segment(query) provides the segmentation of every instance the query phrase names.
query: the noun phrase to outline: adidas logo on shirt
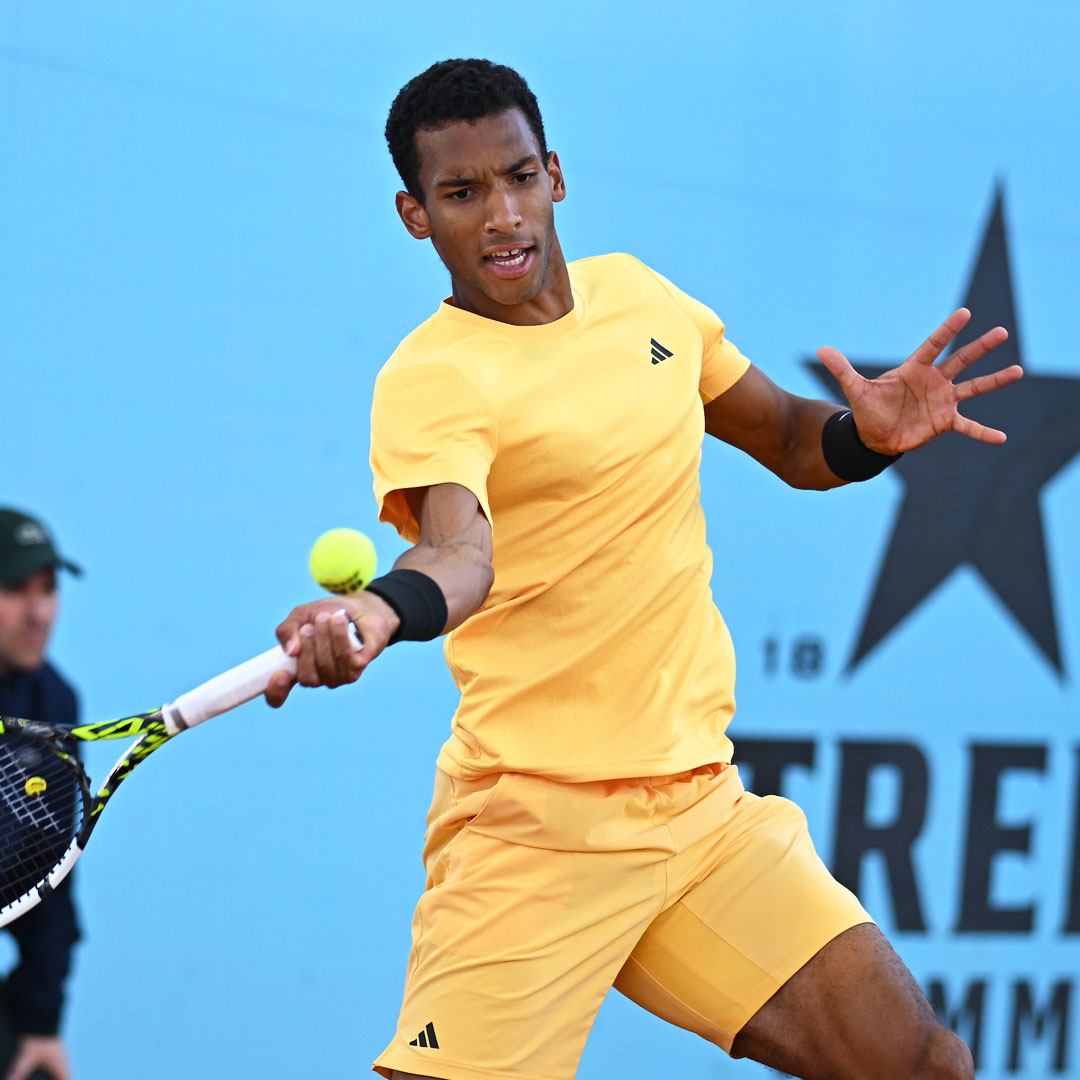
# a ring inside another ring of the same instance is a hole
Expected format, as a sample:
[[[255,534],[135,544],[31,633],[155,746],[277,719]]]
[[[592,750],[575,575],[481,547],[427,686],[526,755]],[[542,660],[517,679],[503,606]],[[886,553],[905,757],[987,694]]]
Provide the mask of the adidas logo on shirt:
[[[652,364],[655,365],[672,356],[673,352],[667,349],[654,338],[650,339],[651,346]]]

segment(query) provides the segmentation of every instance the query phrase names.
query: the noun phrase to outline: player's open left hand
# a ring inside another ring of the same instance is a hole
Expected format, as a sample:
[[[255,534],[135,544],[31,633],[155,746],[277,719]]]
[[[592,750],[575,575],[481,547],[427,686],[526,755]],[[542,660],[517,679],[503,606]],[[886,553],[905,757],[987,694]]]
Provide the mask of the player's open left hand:
[[[294,685],[335,687],[356,681],[370,662],[386,647],[398,624],[396,613],[380,598],[365,592],[322,599],[296,607],[276,629],[277,638],[283,649],[298,662],[295,676],[284,670],[275,673],[266,691],[266,701],[275,708],[283,704]],[[350,621],[355,627],[364,646],[358,650],[349,629]]]
[[[1007,331],[998,325],[936,364],[939,355],[970,320],[970,312],[963,307],[955,312],[900,366],[870,381],[859,375],[839,350],[823,346],[816,355],[840,384],[852,410],[855,425],[864,444],[878,453],[893,455],[918,447],[945,431],[952,430],[982,442],[998,444],[1005,442],[1006,433],[980,424],[962,415],[957,408],[963,401],[1013,383],[1024,374],[1019,364],[959,383],[953,382],[961,372],[1007,339]]]

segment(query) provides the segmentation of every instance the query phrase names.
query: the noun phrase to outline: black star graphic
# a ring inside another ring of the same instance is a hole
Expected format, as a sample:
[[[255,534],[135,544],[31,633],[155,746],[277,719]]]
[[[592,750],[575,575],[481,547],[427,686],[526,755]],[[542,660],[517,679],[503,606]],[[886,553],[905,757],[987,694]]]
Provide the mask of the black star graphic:
[[[988,446],[951,432],[904,456],[889,470],[903,481],[905,494],[848,669],[849,673],[919,604],[955,570],[965,564],[974,567],[1061,677],[1063,673],[1039,497],[1041,488],[1080,451],[1080,377],[1034,375],[1028,370],[1020,383],[963,404],[962,411],[974,420],[1008,432],[1005,446]],[[978,364],[972,374],[1021,362],[1020,338],[1014,308],[1002,195],[998,188],[964,302],[974,317],[948,351],[961,347],[991,325],[1005,325],[1011,338]],[[819,361],[808,362],[815,375],[836,400],[844,401],[835,381]],[[899,364],[852,363],[862,375],[871,379]]]

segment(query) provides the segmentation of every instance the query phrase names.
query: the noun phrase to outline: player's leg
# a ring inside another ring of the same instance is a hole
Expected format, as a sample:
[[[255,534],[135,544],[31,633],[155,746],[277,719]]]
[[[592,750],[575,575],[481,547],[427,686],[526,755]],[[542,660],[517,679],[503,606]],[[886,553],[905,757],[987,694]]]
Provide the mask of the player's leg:
[[[644,930],[663,906],[670,839],[666,830],[653,824],[649,792],[617,791],[622,782],[566,785],[518,774],[505,774],[493,788],[489,779],[456,782],[442,776],[437,786],[425,855],[430,881],[413,918],[413,944],[396,1034],[375,1064],[380,1075],[448,1080],[536,1080],[572,1080],[592,1022],[614,978]],[[622,815],[626,806],[639,842],[628,850],[609,849],[607,839],[622,841],[628,831]]]
[[[970,1051],[959,1037],[940,1024],[913,977],[875,925],[866,923],[848,930],[826,945],[769,1000],[736,1036],[730,1053],[736,1057],[748,1057],[795,1076],[809,1078],[923,1078],[937,1080],[958,1080],[975,1076]]]
[[[960,1040],[941,1026],[912,978],[852,894],[834,881],[815,853],[801,811],[787,800],[746,795],[712,838],[687,850],[689,882],[677,901],[651,924],[618,976],[615,987],[652,1012],[717,1044],[734,1056],[748,1056],[807,1080],[972,1076],[970,1058]]]

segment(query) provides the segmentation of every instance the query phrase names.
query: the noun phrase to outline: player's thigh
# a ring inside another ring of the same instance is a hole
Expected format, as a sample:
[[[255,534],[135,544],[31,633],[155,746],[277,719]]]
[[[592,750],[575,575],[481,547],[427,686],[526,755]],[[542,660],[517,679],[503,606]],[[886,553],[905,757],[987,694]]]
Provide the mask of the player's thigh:
[[[528,775],[504,774],[454,832],[439,814],[434,820],[428,862],[430,885],[418,903],[413,922],[413,943],[396,1033],[375,1064],[380,1074],[474,1080],[478,1077],[571,1080],[594,1018],[620,967],[664,901],[667,830],[653,828],[655,846],[605,846],[602,841],[627,832],[626,804],[634,802],[630,822],[651,820],[651,795],[612,797],[604,784],[559,785]],[[457,821],[459,807],[453,803],[446,814]]]
[[[747,797],[740,801],[737,819],[709,870],[649,926],[616,979],[616,987],[650,1011],[713,1042],[736,1057],[746,1056],[799,1077],[826,1080],[971,1076],[971,1057],[959,1039],[939,1024],[918,985],[851,892],[835,881],[814,850],[802,812],[786,799]]]
[[[815,852],[802,811],[788,800],[745,794],[720,835],[689,854],[693,861],[684,869],[691,874],[677,901],[650,924],[616,979],[614,987],[656,1015],[696,1033],[731,1053],[734,1038],[769,999],[826,944],[853,926],[871,921],[854,894],[835,881]]]
[[[748,1057],[806,1080],[842,1080],[848,1078],[892,1080],[896,1077],[959,1080],[974,1076],[971,1054],[960,1038],[940,1024],[913,976],[876,926],[863,923],[843,933],[821,949],[750,1020],[735,1038],[731,1056]]]

